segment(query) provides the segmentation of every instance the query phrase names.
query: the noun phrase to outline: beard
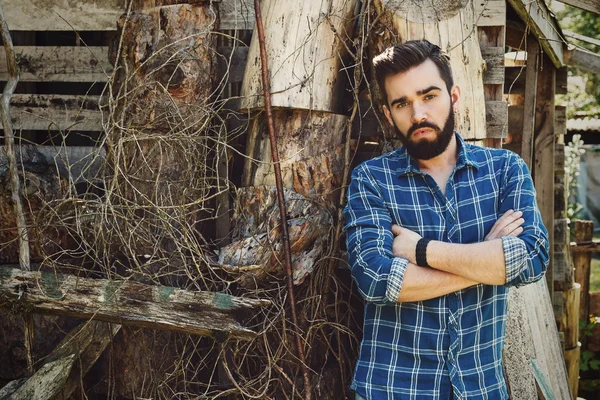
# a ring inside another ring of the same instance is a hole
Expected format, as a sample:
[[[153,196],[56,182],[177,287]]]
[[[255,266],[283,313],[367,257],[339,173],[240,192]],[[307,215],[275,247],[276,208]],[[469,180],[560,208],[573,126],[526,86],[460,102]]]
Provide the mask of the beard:
[[[453,136],[455,125],[455,117],[451,104],[448,117],[442,129],[435,124],[428,122],[421,122],[410,127],[405,136],[394,124],[394,129],[398,138],[403,144],[406,149],[408,154],[412,157],[419,160],[429,160],[443,153],[447,148]],[[430,128],[437,132],[437,137],[433,140],[429,140],[424,138],[416,142],[409,140],[415,131],[422,128]]]

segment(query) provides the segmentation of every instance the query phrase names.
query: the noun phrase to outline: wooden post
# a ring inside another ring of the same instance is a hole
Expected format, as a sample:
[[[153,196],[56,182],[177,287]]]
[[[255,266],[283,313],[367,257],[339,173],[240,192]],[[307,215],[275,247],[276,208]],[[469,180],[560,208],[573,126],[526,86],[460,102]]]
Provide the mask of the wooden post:
[[[566,350],[565,351],[565,362],[566,362],[568,378],[572,399],[576,399],[580,398],[577,396],[579,385],[579,370],[581,350],[581,343],[577,343],[576,347]]]
[[[555,141],[554,128],[555,94],[555,68],[547,56],[543,56],[540,62],[541,70],[538,75],[538,82],[536,93],[536,113],[534,147],[534,161],[533,176],[537,194],[537,201],[544,224],[547,228],[550,245],[550,249],[554,249],[554,165],[553,167]],[[553,261],[553,252],[550,251],[550,264],[546,274],[546,280],[552,297],[554,284]]]
[[[533,35],[527,35],[527,61],[525,73],[526,77],[525,84],[525,94],[523,112],[522,146],[520,155],[531,170],[533,165],[533,144],[535,125],[536,103],[536,98],[538,82],[539,61],[542,55],[540,52],[540,47],[536,37]]]
[[[580,300],[580,309],[579,318],[585,321],[588,321],[589,311],[589,292],[590,278],[591,256],[591,252],[585,252],[573,251],[573,260],[575,271],[575,281],[581,285]],[[575,244],[577,245],[592,241],[593,235],[593,227],[594,225],[592,221],[576,220],[575,223]]]

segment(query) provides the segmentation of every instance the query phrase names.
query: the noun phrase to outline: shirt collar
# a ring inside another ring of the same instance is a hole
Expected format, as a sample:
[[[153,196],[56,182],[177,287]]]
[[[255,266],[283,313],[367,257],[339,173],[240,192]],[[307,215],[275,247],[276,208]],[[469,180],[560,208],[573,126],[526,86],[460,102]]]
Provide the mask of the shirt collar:
[[[399,162],[397,170],[398,175],[401,175],[411,173],[416,173],[421,174],[423,173],[419,168],[416,160],[407,153],[406,148],[403,146],[396,150],[399,157]],[[470,166],[476,169],[478,168],[476,161],[471,153],[467,149],[467,145],[463,138],[455,131],[454,134],[457,139],[458,153],[457,163],[455,169],[460,169],[466,166]]]

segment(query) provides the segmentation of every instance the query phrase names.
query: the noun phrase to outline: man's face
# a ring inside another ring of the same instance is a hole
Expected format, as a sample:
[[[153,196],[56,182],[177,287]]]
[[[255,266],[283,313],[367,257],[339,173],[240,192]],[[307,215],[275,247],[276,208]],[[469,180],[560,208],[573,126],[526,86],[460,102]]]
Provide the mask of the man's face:
[[[454,117],[453,106],[458,101],[460,92],[458,87],[454,86],[449,94],[445,83],[441,77],[437,68],[430,59],[423,63],[405,72],[386,78],[385,85],[387,96],[387,106],[384,106],[384,112],[389,122],[393,125],[398,136],[411,156],[417,159],[426,160],[436,157],[446,149],[452,137],[454,128]]]

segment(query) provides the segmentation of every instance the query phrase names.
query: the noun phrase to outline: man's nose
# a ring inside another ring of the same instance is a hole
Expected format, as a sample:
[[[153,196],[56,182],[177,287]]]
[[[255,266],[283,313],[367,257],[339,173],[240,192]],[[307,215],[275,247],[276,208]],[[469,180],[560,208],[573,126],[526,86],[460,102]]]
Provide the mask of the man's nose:
[[[426,120],[427,116],[426,111],[424,105],[419,102],[414,102],[413,105],[411,120],[412,123],[420,123]]]

